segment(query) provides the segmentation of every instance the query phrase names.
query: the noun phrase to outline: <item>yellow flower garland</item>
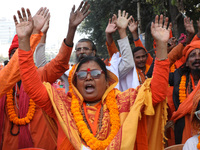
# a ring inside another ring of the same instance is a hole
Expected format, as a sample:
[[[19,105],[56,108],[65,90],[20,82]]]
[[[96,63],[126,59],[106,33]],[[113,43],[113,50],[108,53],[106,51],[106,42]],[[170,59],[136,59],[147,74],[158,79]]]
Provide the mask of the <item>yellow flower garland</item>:
[[[29,102],[29,107],[28,112],[26,116],[27,117],[22,118],[18,118],[17,114],[15,112],[13,101],[13,91],[12,89],[8,92],[7,93],[7,98],[6,102],[7,102],[6,104],[8,111],[9,120],[15,124],[18,125],[25,125],[29,123],[30,123],[30,122],[32,119],[34,115],[35,111],[35,104],[33,100],[31,98]]]
[[[73,73],[75,67],[70,71],[68,80],[69,82],[69,89],[72,95],[71,110],[72,114],[73,114],[76,125],[82,137],[86,143],[91,149],[95,149],[104,150],[110,143],[113,140],[117,133],[120,128],[120,121],[118,108],[115,97],[114,89],[110,92],[106,98],[106,104],[108,108],[109,112],[111,127],[111,131],[109,136],[104,140],[103,141],[99,140],[91,133],[86,124],[83,120],[83,117],[81,113],[81,108],[78,99],[74,93],[73,92],[71,84],[72,73]]]
[[[186,75],[184,75],[181,77],[181,81],[179,85],[179,100],[181,104],[186,98]]]

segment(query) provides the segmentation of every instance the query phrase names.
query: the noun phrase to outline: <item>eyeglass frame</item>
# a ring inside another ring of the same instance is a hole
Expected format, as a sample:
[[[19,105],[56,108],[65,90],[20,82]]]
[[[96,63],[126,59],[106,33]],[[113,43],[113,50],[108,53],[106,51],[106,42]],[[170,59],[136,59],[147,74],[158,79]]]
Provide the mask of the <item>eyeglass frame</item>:
[[[102,70],[96,69],[94,69],[89,71],[87,70],[81,70],[75,73],[77,78],[80,80],[85,80],[87,78],[88,72],[92,78],[95,79],[99,79],[101,75],[101,74],[105,74],[106,73]],[[101,72],[100,76],[96,78],[91,75],[91,72],[94,71],[97,70]],[[82,79],[78,78],[78,73],[81,72],[87,72],[87,74],[84,79]]]

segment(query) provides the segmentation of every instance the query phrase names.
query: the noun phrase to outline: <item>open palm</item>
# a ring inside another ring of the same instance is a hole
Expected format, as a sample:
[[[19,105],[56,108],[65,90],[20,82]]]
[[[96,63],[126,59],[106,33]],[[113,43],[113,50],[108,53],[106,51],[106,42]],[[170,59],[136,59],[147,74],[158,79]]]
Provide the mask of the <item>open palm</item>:
[[[41,7],[33,17],[34,23],[34,30],[39,31],[41,30],[44,25],[50,14],[49,15],[49,10],[45,7],[46,8]]]
[[[84,6],[82,1],[81,4],[80,4],[78,9],[75,11],[75,7],[74,5],[70,14],[70,20],[69,18],[70,25],[75,27],[79,25],[90,12],[89,9],[90,5],[85,2]]]
[[[16,28],[16,31],[19,38],[23,38],[31,35],[33,28],[33,22],[30,12],[30,11],[31,10],[27,9],[28,18],[26,15],[25,10],[26,9],[22,8],[22,13],[21,15],[20,11],[18,11],[18,13],[19,23],[16,16],[14,14],[14,20]],[[22,19],[22,15],[23,14],[23,17]]]
[[[151,33],[153,37],[156,41],[168,42],[171,28],[172,26],[170,22],[168,29],[167,27],[168,23],[168,18],[166,18],[164,24],[163,23],[163,14],[162,16],[161,14],[160,19],[159,21],[159,16],[156,16],[155,19],[155,23],[152,22],[151,29]]]

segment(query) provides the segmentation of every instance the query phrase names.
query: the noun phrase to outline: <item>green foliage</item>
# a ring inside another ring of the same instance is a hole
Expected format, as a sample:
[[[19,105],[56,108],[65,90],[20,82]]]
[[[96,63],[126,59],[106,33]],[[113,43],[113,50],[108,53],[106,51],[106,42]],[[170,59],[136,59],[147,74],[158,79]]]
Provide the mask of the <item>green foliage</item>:
[[[91,6],[90,8],[91,12],[87,18],[84,21],[79,28],[78,31],[82,33],[87,34],[90,39],[93,40],[97,47],[97,53],[103,58],[107,58],[109,57],[105,43],[106,39],[105,34],[105,30],[108,23],[109,18],[111,18],[114,13],[118,15],[118,9],[125,10],[129,13],[129,17],[131,14],[137,21],[137,5],[136,0],[114,0],[116,1],[110,0],[90,0],[88,1]],[[147,35],[148,33],[148,38],[146,35],[146,41],[149,40],[149,41],[145,43],[148,43],[147,48],[151,50],[151,46],[148,45],[152,43],[152,39],[150,31],[150,24],[153,20],[155,16],[155,14],[163,14],[171,18],[172,16],[175,17],[179,14],[178,10],[177,12],[170,10],[170,6],[172,8],[178,9],[175,7],[178,5],[177,0],[145,0],[145,3],[141,0],[141,21],[142,27],[141,25],[142,32],[146,32]],[[195,0],[191,1],[188,4],[188,0],[184,0],[184,9],[186,13],[186,15],[194,20],[196,20],[199,18],[200,10],[199,6],[200,4],[199,0]],[[119,39],[119,34],[118,36],[117,30],[116,33],[112,36],[117,44],[116,40]],[[178,29],[173,29],[177,31],[177,35],[178,35],[183,32],[182,28],[178,27]],[[133,40],[131,35],[129,31],[127,30],[128,35],[131,44],[132,43],[134,42],[131,42]],[[177,25],[183,26],[183,22],[179,21],[177,21]],[[194,21],[195,24],[197,22],[195,21]]]
[[[78,31],[82,33],[89,34],[89,38],[94,41],[97,47],[98,55],[99,55],[103,58],[107,58],[109,57],[105,43],[106,39],[105,34],[105,30],[107,26],[109,18],[111,18],[113,14],[119,15],[118,14],[118,10],[125,10],[129,13],[129,17],[131,14],[136,20],[137,18],[137,3],[132,0],[115,0],[117,1],[109,0],[89,0],[89,4],[92,6],[90,8],[91,12],[81,25]],[[146,26],[144,26],[150,22],[148,21],[152,21],[153,15],[152,16],[153,10],[150,4],[146,3],[142,3],[141,6],[142,30],[145,31]],[[115,41],[115,44],[117,39],[119,39],[119,36],[117,30],[116,32],[113,36],[113,37]],[[127,32],[130,38],[130,41],[132,41],[132,37],[127,29]]]

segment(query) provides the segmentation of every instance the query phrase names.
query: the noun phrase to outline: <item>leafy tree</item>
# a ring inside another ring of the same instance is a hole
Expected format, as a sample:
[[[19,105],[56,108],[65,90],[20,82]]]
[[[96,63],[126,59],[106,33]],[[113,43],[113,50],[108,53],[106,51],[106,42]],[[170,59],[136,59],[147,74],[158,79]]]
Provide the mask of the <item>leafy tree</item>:
[[[153,41],[150,31],[150,27],[151,23],[155,17],[156,14],[163,14],[169,17],[171,22],[173,23],[173,35],[178,38],[181,33],[185,33],[183,22],[184,15],[186,15],[192,19],[197,20],[199,16],[200,7],[199,9],[200,4],[199,0],[194,0],[189,2],[189,4],[187,0],[114,0],[116,1],[110,0],[90,0],[89,2],[91,6],[91,11],[90,15],[86,18],[79,28],[79,32],[87,34],[90,39],[93,40],[97,47],[98,53],[102,58],[109,58],[105,43],[106,40],[105,35],[105,30],[108,23],[109,18],[111,18],[114,13],[117,14],[119,9],[125,10],[137,20],[137,1],[141,1],[141,28],[142,32],[145,32],[145,47],[149,50],[151,50]],[[127,31],[130,43],[133,43],[131,34]],[[113,35],[116,44],[116,39],[119,39],[118,32]],[[196,26],[196,21],[194,21],[194,25]],[[134,46],[133,44],[130,45]]]
[[[93,40],[97,47],[98,55],[103,58],[107,58],[109,57],[105,43],[106,40],[105,35],[105,30],[108,23],[109,18],[111,18],[113,14],[119,15],[118,14],[118,10],[125,10],[136,19],[137,19],[137,5],[136,1],[132,0],[118,0],[114,1],[110,0],[93,0],[89,1],[89,2],[91,6],[90,11],[91,9],[91,11],[90,15],[86,18],[79,29],[79,33],[80,32],[87,34],[88,34],[90,39]],[[142,21],[141,19],[142,25],[142,30],[145,31],[145,26],[148,22],[152,20],[153,10],[153,9],[149,3],[142,3],[141,6],[141,15]],[[113,37],[115,41],[115,44],[117,39],[119,39],[119,34],[118,36],[117,30]],[[127,31],[128,35],[131,42],[133,44],[131,34]]]

